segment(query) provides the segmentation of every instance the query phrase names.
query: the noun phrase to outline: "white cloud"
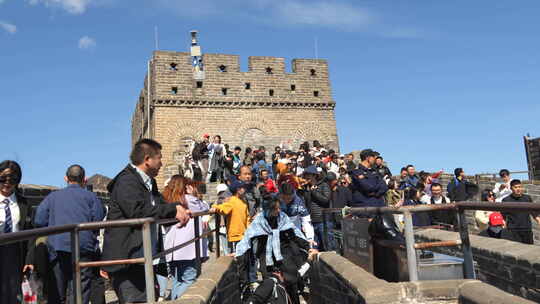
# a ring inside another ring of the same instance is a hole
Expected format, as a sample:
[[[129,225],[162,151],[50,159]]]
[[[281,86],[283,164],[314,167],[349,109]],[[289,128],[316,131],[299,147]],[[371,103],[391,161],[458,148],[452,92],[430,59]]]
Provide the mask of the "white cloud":
[[[299,26],[311,26],[333,28],[344,30],[358,30],[372,23],[376,17],[366,9],[343,3],[326,0],[282,0],[278,1],[272,0],[208,0],[204,1],[196,0],[156,0],[158,7],[174,12],[182,16],[195,19],[202,18],[223,18],[244,19],[276,26],[290,25]]]
[[[0,28],[11,34],[15,34],[17,30],[17,27],[13,24],[2,21],[0,21]]]
[[[323,1],[313,2],[287,1],[284,3],[273,3],[274,14],[279,20],[290,24],[316,26],[336,28],[348,30],[360,29],[373,23],[374,19],[373,15],[368,10],[341,3],[335,3]]]
[[[84,36],[80,38],[78,42],[78,48],[81,49],[88,49],[96,47],[97,44],[96,43],[95,39],[92,38],[88,36]]]
[[[81,14],[85,12],[87,8],[91,3],[96,2],[93,0],[27,0],[29,4],[34,5],[42,4],[48,7],[56,7],[61,8],[72,14]]]

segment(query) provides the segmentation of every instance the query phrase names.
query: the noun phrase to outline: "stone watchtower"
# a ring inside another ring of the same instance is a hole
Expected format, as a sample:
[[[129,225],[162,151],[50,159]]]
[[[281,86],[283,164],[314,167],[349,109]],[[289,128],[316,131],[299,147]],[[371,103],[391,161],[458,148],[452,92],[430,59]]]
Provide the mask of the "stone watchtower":
[[[240,71],[239,56],[222,54],[201,54],[194,33],[191,53],[170,51],[155,51],[148,65],[148,71],[132,119],[132,143],[142,138],[153,138],[163,145],[163,167],[158,180],[160,188],[165,179],[178,172],[189,142],[200,139],[204,133],[221,136],[223,143],[228,143],[231,150],[237,145],[243,148],[264,145],[269,152],[281,143],[289,141],[296,150],[302,141],[319,140],[322,144],[338,150],[338,140],[334,112],[335,102],[332,98],[326,59],[293,59],[291,73],[285,72],[285,58],[253,56],[248,58],[248,72]]]

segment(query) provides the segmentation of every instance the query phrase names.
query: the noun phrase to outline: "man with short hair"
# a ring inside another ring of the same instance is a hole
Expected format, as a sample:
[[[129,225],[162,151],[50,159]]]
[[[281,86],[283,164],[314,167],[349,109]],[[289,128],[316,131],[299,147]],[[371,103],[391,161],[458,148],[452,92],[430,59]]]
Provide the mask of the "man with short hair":
[[[155,179],[162,165],[161,145],[153,139],[141,139],[134,145],[130,157],[131,162],[111,181],[107,187],[111,196],[107,220],[133,219],[151,217],[158,219],[176,217],[180,225],[186,225],[192,213],[180,204],[174,203],[166,203],[159,192]],[[144,266],[140,264],[116,265],[101,267],[108,273],[113,287],[119,298],[119,303],[147,303],[147,297],[145,287],[145,275]],[[142,227],[106,228],[104,237],[103,260],[116,260],[138,258],[143,257]],[[155,255],[157,251],[157,240],[160,229],[152,229],[152,250]]]
[[[233,164],[233,172],[235,175],[239,174],[239,171],[242,164],[241,158],[240,154],[242,150],[241,147],[237,146],[234,149],[232,156]]]
[[[514,241],[520,242],[526,244],[534,244],[534,241],[530,216],[531,212],[525,212],[503,211],[502,214],[505,220],[508,230],[512,235]],[[530,196],[523,193],[523,188],[520,180],[515,179],[510,182],[511,194],[502,200],[502,202],[509,202],[529,204],[533,203],[532,199]],[[540,224],[540,216],[535,213],[534,217],[538,224]]]
[[[447,197],[443,195],[442,185],[438,183],[432,183],[430,187],[431,191],[431,195],[425,194],[421,197],[421,201],[425,204],[437,205],[451,203],[451,200]],[[453,226],[457,224],[457,220],[454,212],[452,212],[445,210],[437,211],[430,212],[431,214],[432,221],[434,224],[443,223],[441,224],[453,225]]]
[[[246,186],[245,185],[246,190],[244,194],[244,198],[248,204],[250,217],[254,216],[261,210],[262,206],[262,198],[261,194],[259,190],[255,185],[253,181],[253,175],[252,171],[250,167],[245,165],[240,168],[240,173],[238,176],[238,180],[244,182]]]
[[[500,202],[505,198],[512,194],[512,190],[510,189],[510,185],[511,179],[509,170],[505,169],[501,169],[503,170],[500,170],[499,175],[501,178],[503,182],[497,182],[493,190],[497,202]]]
[[[415,167],[412,165],[410,164],[405,167],[405,168],[407,172],[407,176],[404,179],[404,187],[406,188],[413,187],[417,187],[418,184],[420,180],[420,177],[416,174]]]
[[[373,169],[386,181],[390,179],[392,176],[392,174],[389,168],[385,165],[383,157],[379,155],[376,158],[375,164]]]
[[[347,170],[347,171],[351,171],[355,169],[356,169],[356,165],[354,161],[354,154],[350,153],[346,155],[345,163]]]
[[[102,221],[105,215],[104,206],[94,193],[84,189],[86,183],[85,170],[79,165],[73,165],[68,168],[64,179],[68,185],[66,188],[50,193],[39,205],[34,220],[35,227],[51,227],[63,225]],[[71,238],[68,233],[49,235],[46,241],[49,249],[49,258],[55,282],[50,285],[56,285],[49,295],[49,303],[73,303],[66,298],[66,293],[74,296],[72,291],[73,285]],[[98,243],[97,236],[99,231],[80,231],[79,235],[80,241],[80,260],[86,262],[98,259]],[[83,303],[89,303],[90,299],[91,280],[95,277],[91,268],[81,268],[81,278]]]
[[[461,168],[456,168],[454,171],[455,176],[453,180],[448,184],[447,189],[448,197],[454,202],[464,201],[472,199],[478,192],[479,189],[477,185],[470,182],[465,179],[465,171]]]

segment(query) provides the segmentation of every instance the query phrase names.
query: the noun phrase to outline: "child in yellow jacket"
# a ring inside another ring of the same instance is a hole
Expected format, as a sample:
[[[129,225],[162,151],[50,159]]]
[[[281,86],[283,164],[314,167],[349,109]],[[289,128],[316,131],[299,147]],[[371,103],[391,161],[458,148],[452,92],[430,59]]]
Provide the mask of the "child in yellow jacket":
[[[233,195],[223,203],[215,206],[209,211],[214,211],[226,216],[227,220],[227,239],[231,244],[232,252],[235,252],[236,245],[243,237],[249,222],[249,217],[248,204],[241,198],[245,192],[246,184],[240,181],[233,181],[229,187],[230,190]]]

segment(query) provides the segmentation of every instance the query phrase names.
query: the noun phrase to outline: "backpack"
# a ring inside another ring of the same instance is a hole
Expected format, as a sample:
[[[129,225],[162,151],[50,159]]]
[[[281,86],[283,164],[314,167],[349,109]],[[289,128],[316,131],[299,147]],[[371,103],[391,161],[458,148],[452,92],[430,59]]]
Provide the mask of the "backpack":
[[[267,304],[292,304],[292,301],[285,288],[275,277],[270,277],[263,280],[255,290],[250,295],[244,302],[244,304],[264,303]]]

